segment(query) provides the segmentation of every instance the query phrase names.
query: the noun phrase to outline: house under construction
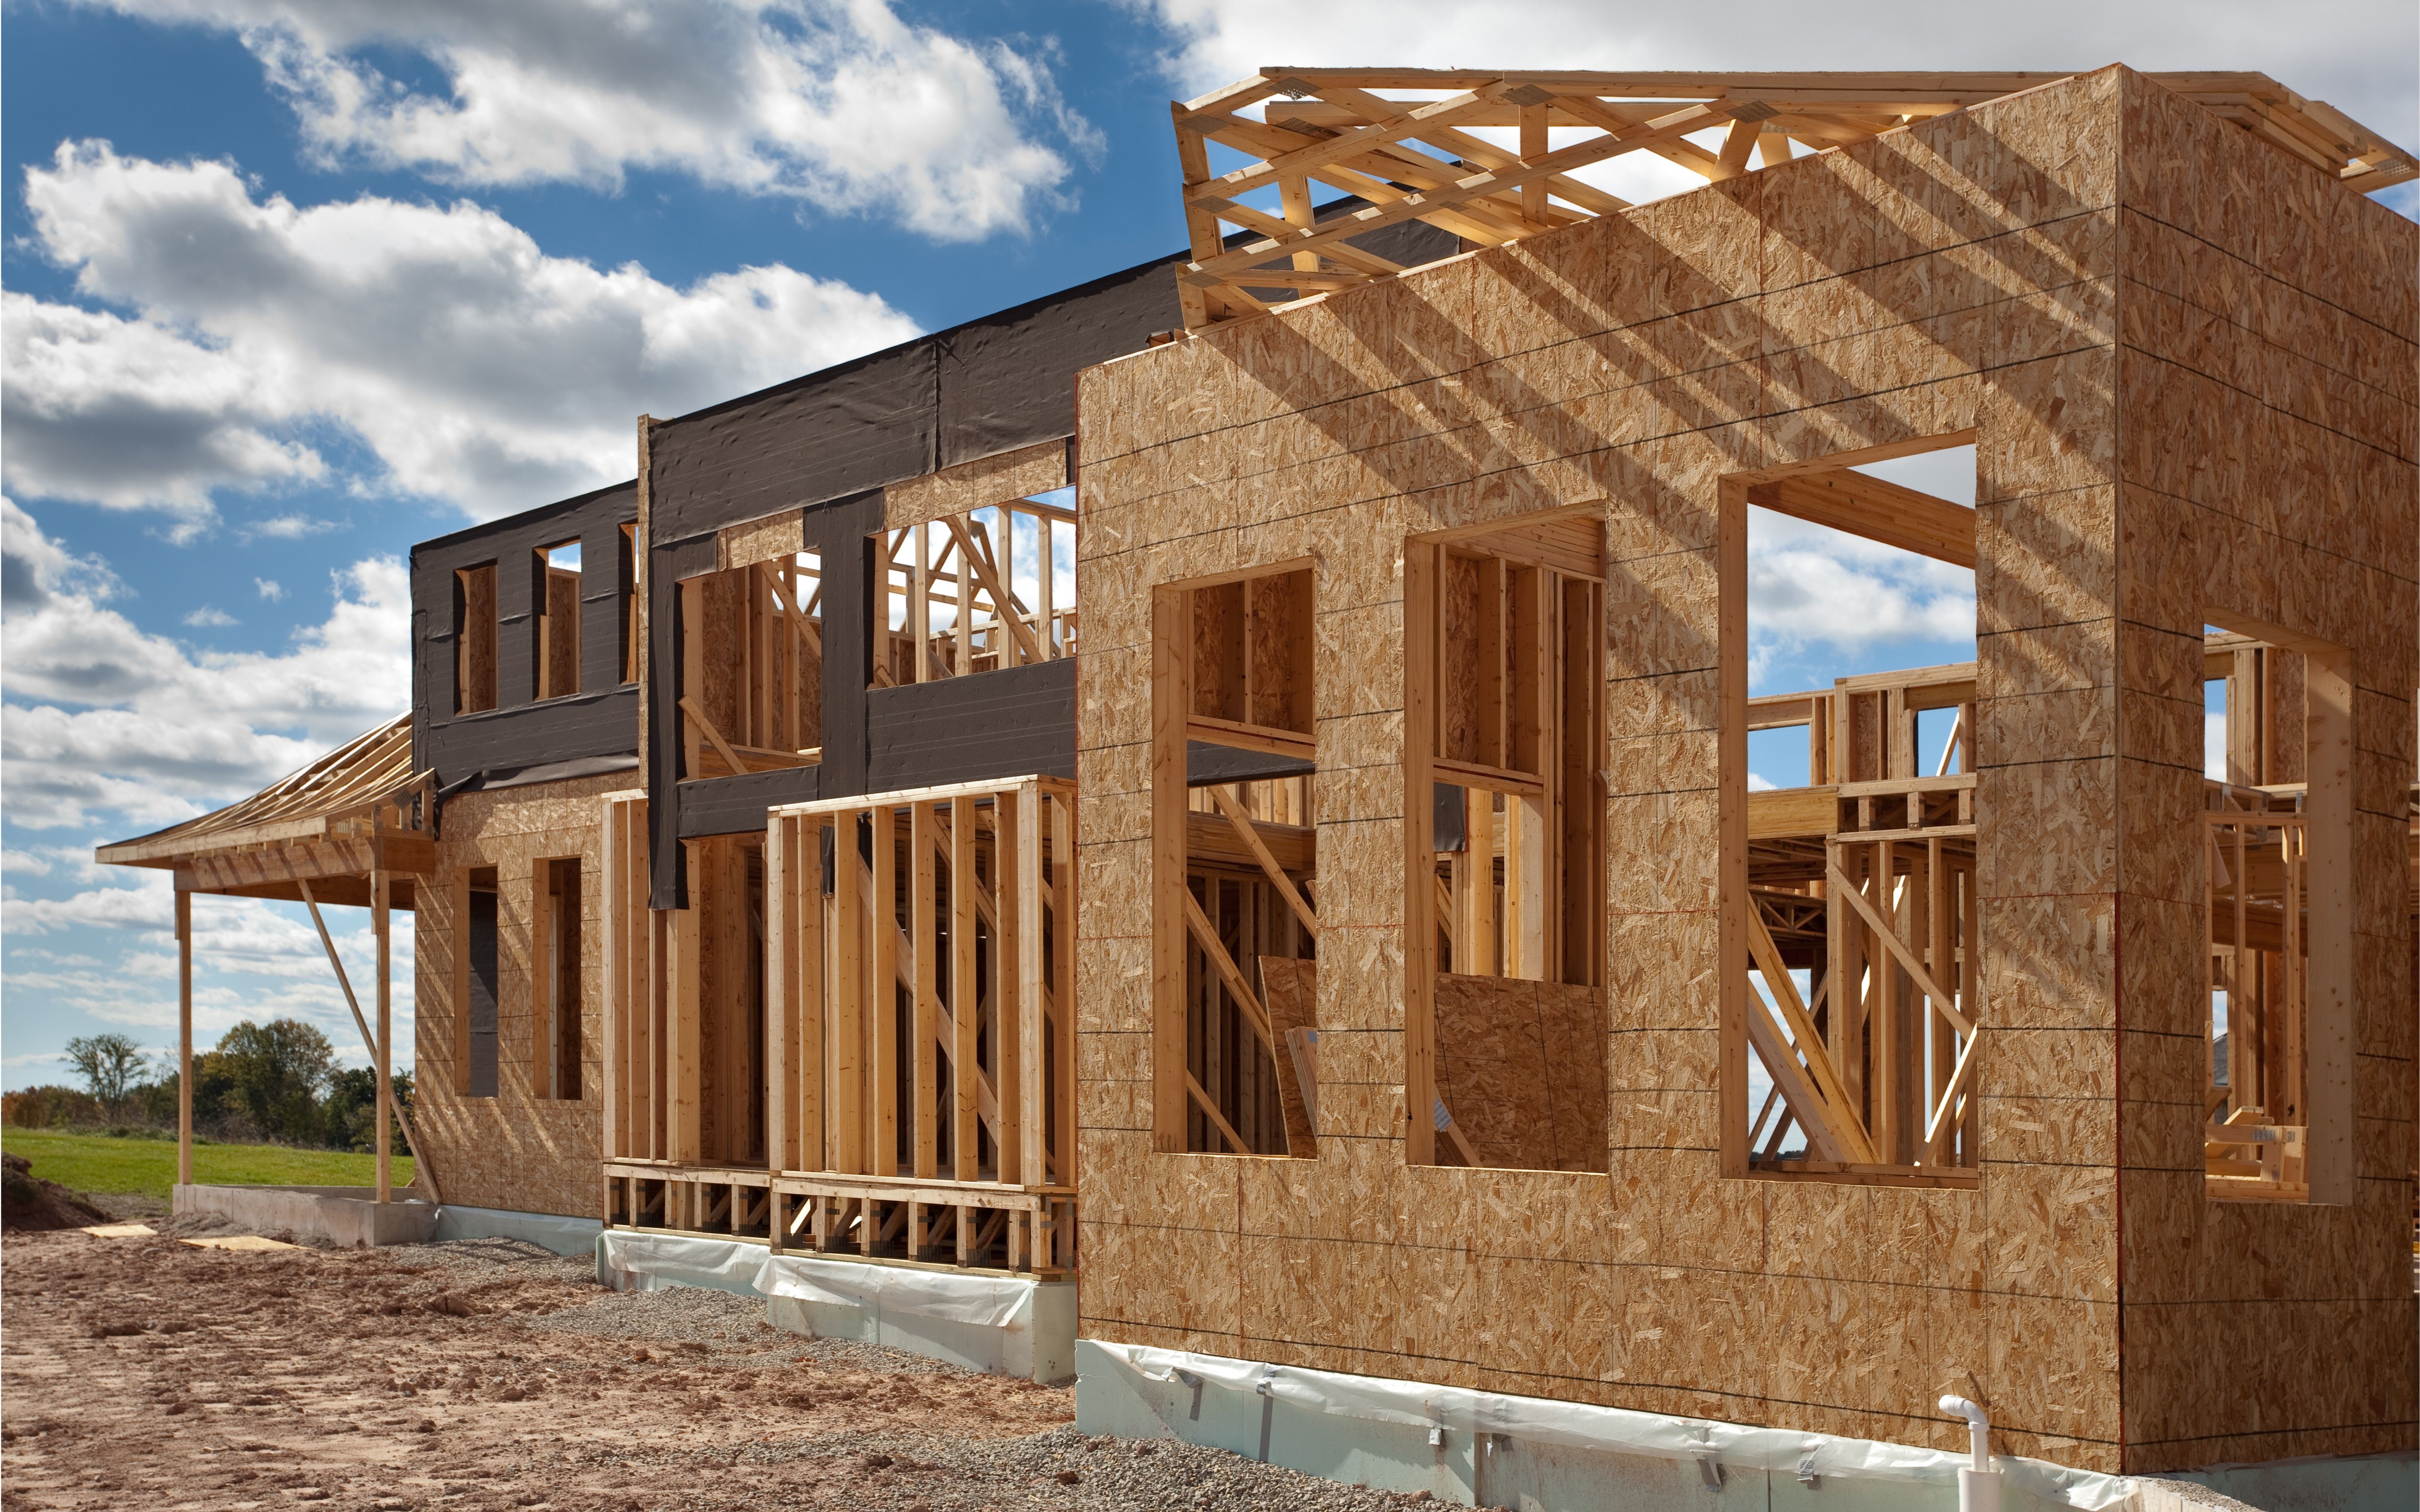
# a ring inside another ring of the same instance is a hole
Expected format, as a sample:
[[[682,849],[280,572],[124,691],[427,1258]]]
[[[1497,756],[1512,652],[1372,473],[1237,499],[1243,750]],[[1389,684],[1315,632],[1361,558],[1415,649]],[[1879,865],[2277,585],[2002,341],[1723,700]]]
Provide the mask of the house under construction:
[[[1278,69],[1175,110],[1187,252],[685,417],[638,422],[636,480],[416,547],[411,716],[243,805],[100,854],[176,870],[180,927],[197,891],[413,910],[417,1148],[444,1204],[596,1220],[610,1267],[674,1275],[675,1241],[779,1259],[814,1307],[867,1286],[1017,1283],[1066,1311],[1088,1427],[1202,1436],[1331,1473],[1494,1504],[1589,1482],[1591,1443],[1623,1444],[1689,1485],[1816,1483],[1823,1443],[1963,1450],[1945,1393],[1987,1406],[1994,1453],[2102,1475],[2415,1449],[2414,690],[2420,680],[2420,229],[2366,196],[2420,172],[2410,153],[2260,76],[2088,74],[1701,76]],[[1751,512],[1854,535],[1972,574],[1976,659],[1749,696]],[[1571,175],[1632,151],[1696,168],[1704,187],[1637,207]],[[1876,477],[1875,463],[1970,447],[1972,505]],[[1804,781],[1750,792],[1750,740],[1804,742]],[[2205,713],[2224,701],[2225,778],[2205,775]],[[371,1041],[391,1054],[384,964]]]

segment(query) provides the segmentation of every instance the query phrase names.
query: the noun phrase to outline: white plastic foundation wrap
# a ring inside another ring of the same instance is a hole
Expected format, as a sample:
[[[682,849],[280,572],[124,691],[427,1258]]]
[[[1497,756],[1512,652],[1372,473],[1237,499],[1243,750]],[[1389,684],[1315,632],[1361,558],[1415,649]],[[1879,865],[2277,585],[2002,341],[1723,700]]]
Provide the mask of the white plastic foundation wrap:
[[[684,1285],[766,1298],[768,1321],[795,1332],[882,1344],[985,1371],[1056,1381],[1073,1373],[1074,1285],[1069,1282],[891,1265],[845,1257],[773,1253],[761,1243],[618,1228],[604,1230],[597,1240],[599,1279],[622,1291]]]
[[[1454,1438],[1499,1435],[1523,1443],[1696,1463],[1709,1472],[1755,1470],[1799,1481],[1814,1476],[1833,1485],[1885,1480],[1937,1487],[1955,1496],[1959,1472],[1972,1463],[1965,1454],[1331,1372],[1086,1339],[1082,1350],[1140,1381],[1174,1384],[1189,1392],[1206,1386],[1320,1414],[1432,1431]],[[2122,1504],[2133,1488],[2126,1479],[2012,1457],[1996,1458],[2009,1505],[2102,1509]]]
[[[985,1328],[1004,1328],[1030,1304],[1038,1283],[1030,1279],[910,1271],[866,1265],[840,1265],[795,1257],[768,1255],[752,1285],[762,1294],[816,1303],[856,1306],[878,1315],[908,1315]]]

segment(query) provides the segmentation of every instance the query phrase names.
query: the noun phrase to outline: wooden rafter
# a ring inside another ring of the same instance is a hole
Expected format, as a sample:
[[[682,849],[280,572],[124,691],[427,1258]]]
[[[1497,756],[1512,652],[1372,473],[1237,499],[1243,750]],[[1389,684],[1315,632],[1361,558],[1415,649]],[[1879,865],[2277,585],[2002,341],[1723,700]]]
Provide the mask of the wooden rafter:
[[[1813,151],[1857,144],[1897,128],[2069,77],[2055,72],[1634,74],[1398,69],[1269,69],[1172,109],[1191,256],[1179,283],[1188,330],[1384,278],[1403,270],[1347,239],[1417,218],[1479,245],[1495,245],[1629,207],[1628,202],[1571,175],[1625,153],[1649,151],[1717,182],[1792,157],[1792,145]],[[2420,158],[2321,101],[2307,100],[2259,73],[2191,72],[2148,76],[2355,190],[2367,193],[2420,177]],[[1310,211],[1312,181],[1366,203],[1320,222]],[[1213,141],[1253,161],[1214,176],[1206,146]],[[1280,206],[1246,205],[1240,196],[1276,189]],[[1489,130],[1517,132],[1517,147],[1471,134]]]

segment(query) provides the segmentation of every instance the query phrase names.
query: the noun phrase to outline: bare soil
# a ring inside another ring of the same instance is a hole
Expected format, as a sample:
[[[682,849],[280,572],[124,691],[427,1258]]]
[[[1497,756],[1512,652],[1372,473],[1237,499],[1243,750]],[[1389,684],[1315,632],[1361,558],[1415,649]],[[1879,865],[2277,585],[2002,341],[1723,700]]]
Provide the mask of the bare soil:
[[[158,1507],[597,1508],[839,1507],[938,1512],[1047,1508],[1390,1508],[1415,1500],[1326,1482],[1174,1442],[1090,1440],[1073,1430],[1073,1392],[969,1372],[871,1346],[776,1332],[757,1300],[688,1288],[618,1295],[597,1285],[588,1264],[502,1240],[368,1251],[198,1249],[172,1238],[102,1239],[70,1230],[7,1234],[0,1250],[0,1508]]]

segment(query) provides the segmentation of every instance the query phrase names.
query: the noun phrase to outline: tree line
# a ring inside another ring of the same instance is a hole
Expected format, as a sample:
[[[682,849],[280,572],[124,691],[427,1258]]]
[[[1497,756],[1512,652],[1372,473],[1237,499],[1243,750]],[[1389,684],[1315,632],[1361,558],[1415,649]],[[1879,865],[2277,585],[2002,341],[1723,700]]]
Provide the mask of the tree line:
[[[214,1048],[194,1054],[194,1113],[196,1134],[223,1143],[266,1143],[368,1152],[375,1148],[376,1075],[373,1069],[339,1067],[328,1038],[315,1026],[296,1019],[277,1018],[259,1025],[245,1020],[225,1032]],[[69,1040],[65,1057],[82,1087],[44,1086],[0,1096],[0,1120],[22,1127],[118,1127],[174,1131],[178,1121],[179,1074],[173,1056],[149,1057],[128,1036],[109,1033]],[[399,1111],[409,1111],[413,1098],[413,1075],[408,1069],[393,1074],[394,1100]],[[390,1134],[393,1152],[408,1153],[398,1124]]]

